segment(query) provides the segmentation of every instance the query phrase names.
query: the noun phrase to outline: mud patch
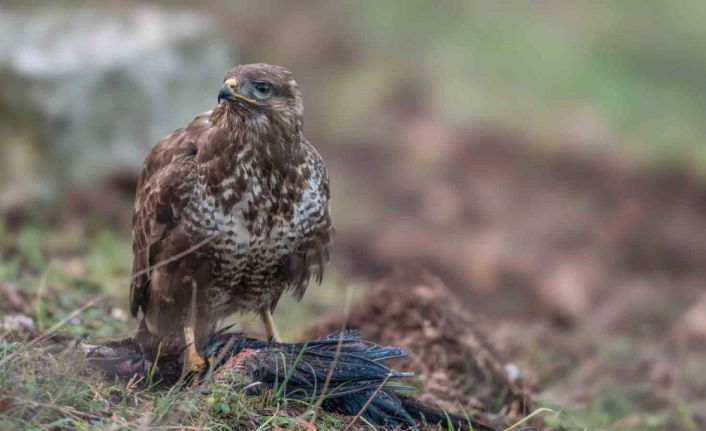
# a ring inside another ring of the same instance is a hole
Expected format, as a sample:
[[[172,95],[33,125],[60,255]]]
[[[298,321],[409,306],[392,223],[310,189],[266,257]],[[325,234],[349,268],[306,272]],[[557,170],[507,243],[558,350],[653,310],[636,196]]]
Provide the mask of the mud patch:
[[[444,409],[453,412],[464,410],[472,416],[479,417],[489,414],[497,420],[512,422],[530,409],[530,401],[522,381],[518,367],[501,356],[486,337],[483,320],[462,302],[436,277],[428,273],[405,273],[399,272],[370,286],[365,296],[351,311],[347,326],[359,329],[364,337],[379,342],[403,346],[408,352],[408,357],[397,360],[396,365],[413,371],[419,375],[420,400],[438,405]],[[315,331],[321,334],[341,329],[341,315],[323,321]]]

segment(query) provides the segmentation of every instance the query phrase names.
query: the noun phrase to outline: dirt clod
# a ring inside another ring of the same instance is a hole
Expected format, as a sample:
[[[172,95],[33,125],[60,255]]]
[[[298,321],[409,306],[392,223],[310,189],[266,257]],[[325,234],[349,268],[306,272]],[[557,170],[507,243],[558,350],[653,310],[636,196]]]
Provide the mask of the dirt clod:
[[[492,412],[501,413],[508,421],[517,418],[529,408],[529,400],[517,365],[504,359],[491,344],[484,333],[482,320],[472,312],[436,277],[427,273],[400,272],[370,286],[364,298],[351,311],[347,326],[359,329],[364,336],[371,340],[403,346],[408,352],[408,357],[399,360],[401,366],[418,374],[421,391],[420,398],[426,402],[434,403],[449,411],[457,412],[464,408],[470,415]],[[316,329],[321,334],[341,327],[340,316],[328,319]]]

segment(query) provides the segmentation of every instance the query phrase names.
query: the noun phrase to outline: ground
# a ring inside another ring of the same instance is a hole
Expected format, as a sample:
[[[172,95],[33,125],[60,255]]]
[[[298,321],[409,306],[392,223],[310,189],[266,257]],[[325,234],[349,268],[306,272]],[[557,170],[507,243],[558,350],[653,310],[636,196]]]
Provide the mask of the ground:
[[[400,344],[410,350],[410,357],[397,366],[417,372],[421,398],[452,410],[484,415],[503,429],[541,408],[532,425],[546,429],[701,429],[706,418],[702,415],[706,382],[703,377],[704,320],[702,247],[704,187],[698,179],[681,172],[653,172],[558,156],[535,158],[522,146],[503,146],[493,140],[493,146],[479,142],[457,148],[453,159],[475,164],[475,183],[491,189],[499,212],[531,215],[539,201],[549,215],[529,223],[494,214],[459,217],[454,216],[410,225],[402,211],[423,212],[425,188],[411,189],[408,204],[380,209],[391,222],[378,224],[339,240],[335,264],[322,286],[312,286],[302,305],[286,299],[276,317],[289,341],[341,327],[349,300],[348,324],[375,341]],[[96,211],[96,221],[69,216],[50,221],[29,213],[17,217],[18,227],[3,230],[0,294],[4,328],[0,361],[0,418],[4,427],[75,428],[106,427],[110,424],[163,426],[182,425],[217,427],[307,428],[303,410],[271,397],[250,398],[216,389],[208,395],[108,381],[83,369],[81,354],[74,348],[80,340],[129,337],[136,326],[124,310],[130,254],[128,238],[120,233],[123,220],[107,221]],[[455,188],[464,176],[444,178],[460,207],[493,209],[487,194],[475,188]],[[324,414],[317,416],[317,429],[340,429],[347,419]],[[482,247],[466,240],[451,240],[444,232],[476,232],[483,238]],[[541,185],[532,189],[530,199],[516,199],[527,179]],[[255,336],[260,329],[255,320],[236,318]],[[542,196],[543,191],[564,188],[564,192]],[[546,166],[572,166],[563,170]],[[379,188],[381,200],[388,191]]]

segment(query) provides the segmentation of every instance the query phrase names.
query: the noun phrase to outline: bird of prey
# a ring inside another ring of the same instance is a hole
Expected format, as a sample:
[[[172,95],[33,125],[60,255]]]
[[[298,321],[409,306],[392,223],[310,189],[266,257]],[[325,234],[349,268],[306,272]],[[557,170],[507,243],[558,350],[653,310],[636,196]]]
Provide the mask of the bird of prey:
[[[137,338],[143,346],[184,350],[184,370],[191,371],[202,369],[206,364],[198,353],[221,319],[235,312],[253,311],[260,314],[269,338],[278,339],[272,315],[283,291],[291,291],[298,300],[303,296],[311,276],[320,280],[328,258],[333,229],[329,211],[329,183],[324,161],[303,135],[303,106],[301,93],[291,73],[282,67],[265,64],[239,65],[228,72],[218,94],[218,103],[212,110],[197,116],[191,123],[163,138],[147,155],[139,178],[133,216],[133,279],[130,290],[131,314],[141,317]]]

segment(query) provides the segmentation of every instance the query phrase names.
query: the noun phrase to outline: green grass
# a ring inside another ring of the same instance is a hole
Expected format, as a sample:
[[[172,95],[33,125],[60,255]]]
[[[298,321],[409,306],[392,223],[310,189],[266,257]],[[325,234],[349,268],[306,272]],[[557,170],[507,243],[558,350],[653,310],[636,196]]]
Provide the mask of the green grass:
[[[285,401],[268,394],[256,397],[248,397],[222,384],[210,385],[207,391],[166,389],[158,385],[147,389],[138,389],[119,381],[111,382],[86,368],[81,353],[70,349],[49,356],[40,347],[14,356],[10,362],[0,366],[0,429],[51,429],[55,427],[65,427],[73,429],[142,428],[194,427],[206,429],[273,429],[277,426],[301,424],[304,428],[305,421],[298,416],[304,409],[287,409]],[[317,426],[320,430],[335,429],[341,425],[340,419],[324,413],[318,415]],[[2,343],[0,359],[22,347],[22,343]]]
[[[36,226],[22,229],[16,235],[4,237],[4,254],[0,268],[0,279],[17,285],[28,301],[26,316],[34,322],[34,332],[0,332],[0,429],[74,429],[195,428],[216,430],[239,429],[310,429],[310,405],[288,399],[281,394],[288,377],[286,363],[282,368],[283,381],[272,391],[267,391],[261,396],[249,397],[223,384],[212,384],[205,390],[165,388],[155,383],[144,388],[129,382],[111,381],[86,367],[84,355],[74,347],[81,340],[121,339],[134,333],[134,324],[122,310],[126,304],[129,244],[109,231],[54,231]],[[340,429],[346,425],[345,419],[320,411],[315,417],[318,430]],[[295,312],[284,313],[285,318],[301,321],[305,312],[320,309],[321,305],[314,302]],[[291,325],[286,323],[303,331],[305,324]],[[55,259],[56,255],[63,255],[65,259]],[[0,322],[6,317],[0,311]]]
[[[318,430],[345,429],[352,419],[319,411],[314,415],[314,401],[305,402],[289,399],[283,395],[289,375],[288,370],[293,364],[281,363],[282,379],[273,389],[258,396],[247,396],[226,384],[210,384],[206,390],[176,387],[168,389],[153,381],[145,385],[107,379],[100,373],[87,367],[83,353],[74,346],[81,341],[119,339],[133,334],[134,322],[114,310],[121,310],[127,289],[125,255],[128,245],[124,240],[107,231],[68,233],[62,229],[54,230],[33,226],[5,238],[0,274],[3,280],[18,286],[26,300],[26,316],[34,322],[34,332],[0,332],[0,429],[176,429],[193,428],[214,430],[247,429],[271,430],[282,429],[312,429],[311,420]],[[315,314],[339,301],[341,288],[329,286],[327,295],[313,295],[303,306],[285,303],[283,312],[277,315],[284,327],[297,328],[286,331],[287,336],[301,336]],[[350,430],[371,429],[364,419],[359,418]],[[329,282],[341,286],[345,283],[333,276]]]
[[[126,304],[129,243],[112,232],[101,231],[49,230],[35,226],[5,237],[0,279],[16,284],[27,297],[26,315],[36,324],[33,338],[43,331],[52,336],[32,349],[29,342],[6,332],[0,334],[0,429],[50,429],[61,427],[73,429],[194,427],[217,430],[236,429],[307,429],[312,405],[283,398],[281,389],[286,385],[288,364],[282,364],[282,381],[274,390],[257,397],[247,397],[227,386],[215,384],[205,394],[192,390],[168,390],[158,385],[142,388],[123,382],[107,380],[86,368],[82,354],[73,347],[81,340],[130,337],[135,326],[123,311]],[[541,410],[536,414],[548,425],[567,430],[599,429],[622,430],[697,429],[688,404],[678,398],[652,408],[635,386],[598,378],[590,390],[590,401],[583,405],[563,406],[546,402],[553,411]],[[333,275],[328,278],[328,286],[315,288],[318,295],[309,295],[303,305],[285,302],[277,317],[289,340],[300,337],[323,310],[340,308],[341,289],[349,283]],[[548,379],[549,389],[565,390],[572,380],[571,366],[554,351],[527,339],[523,358],[518,359],[541,374],[557,374],[556,378]],[[599,344],[601,367],[611,367],[631,359],[639,347],[631,338],[606,340]],[[316,416],[317,430],[343,429],[350,419],[319,412]],[[703,364],[689,363],[686,371],[698,377]],[[360,419],[356,426],[364,430],[368,426]]]
[[[236,429],[307,429],[312,405],[286,399],[280,389],[286,384],[288,363],[282,365],[282,383],[272,391],[256,397],[248,397],[226,385],[213,385],[205,394],[192,390],[168,390],[158,385],[142,388],[123,382],[107,380],[86,368],[81,353],[73,347],[81,340],[130,337],[135,326],[123,310],[126,304],[129,245],[125,239],[111,232],[59,228],[54,230],[35,226],[4,237],[0,270],[0,280],[15,284],[26,296],[26,315],[36,324],[32,339],[44,331],[53,336],[33,348],[28,341],[7,332],[0,332],[0,429],[53,429],[59,427],[72,429],[193,427],[217,430]],[[576,334],[584,339],[582,344],[598,350],[594,374],[585,402],[559,406],[554,400],[563,398],[551,395],[570,393],[577,367],[562,352],[518,329],[525,337],[524,349],[515,358],[523,367],[541,375],[546,383],[538,398],[540,405],[553,411],[539,410],[534,420],[543,420],[546,425],[567,430],[599,429],[612,430],[697,430],[698,426],[693,415],[693,407],[677,394],[655,398],[627,376],[624,381],[611,381],[620,365],[643,357],[654,347],[652,342],[627,335],[598,340],[594,333]],[[333,274],[325,281],[328,286],[316,287],[317,295],[308,295],[303,305],[285,302],[277,314],[288,340],[299,338],[323,310],[341,310],[342,288],[352,283]],[[351,419],[318,412],[315,422],[318,430],[343,429]],[[684,367],[685,375],[697,390],[703,381],[703,361],[690,356]],[[359,419],[356,429],[367,429],[367,425]]]

